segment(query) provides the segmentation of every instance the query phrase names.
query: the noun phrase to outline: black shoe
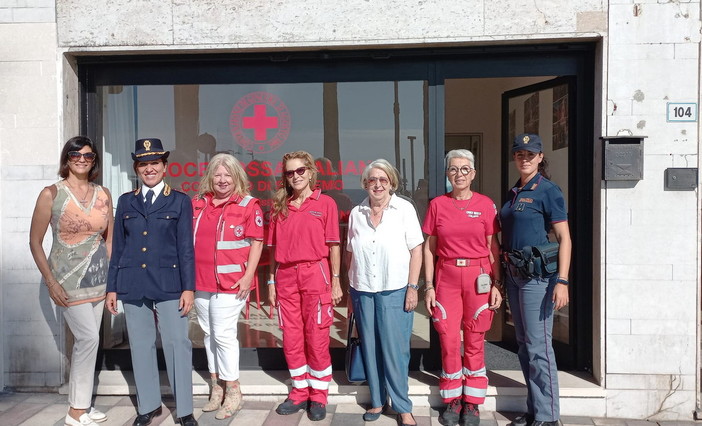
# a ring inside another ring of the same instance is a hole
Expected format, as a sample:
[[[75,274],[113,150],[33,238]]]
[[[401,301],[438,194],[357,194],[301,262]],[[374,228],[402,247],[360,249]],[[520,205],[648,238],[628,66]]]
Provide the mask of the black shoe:
[[[181,426],[198,426],[198,422],[197,422],[192,414],[178,418],[178,420]]]
[[[311,401],[309,405],[308,418],[312,421],[318,421],[323,420],[326,416],[326,406],[318,402]]]
[[[295,404],[292,400],[288,398],[282,403],[277,407],[275,411],[280,415],[288,415],[296,413],[301,410],[307,409],[307,401],[305,401]]]
[[[464,402],[463,405],[460,423],[463,426],[476,426],[480,424],[480,414],[479,409],[477,404],[468,403]]]
[[[559,421],[534,421],[536,422],[532,423],[532,426],[557,426],[559,425]]]
[[[512,421],[511,426],[532,426],[532,425],[534,421],[534,415],[532,414],[524,413],[516,418]]]
[[[367,411],[363,414],[363,420],[366,422],[372,422],[378,420],[385,411],[386,407],[387,406],[383,406],[380,412],[374,413]]]
[[[144,414],[139,414],[133,422],[133,426],[146,426],[152,423],[153,418],[162,414],[162,408],[160,405],[158,408],[148,413]]]
[[[417,424],[416,420],[415,420],[413,415],[410,413],[411,416],[414,421],[414,423],[412,424],[403,423],[401,414],[397,414],[396,420],[398,425],[399,426],[416,426]]]
[[[460,398],[456,398],[449,403],[443,413],[439,417],[438,419],[441,424],[445,426],[454,426],[458,424],[460,417],[462,409],[462,404]]]

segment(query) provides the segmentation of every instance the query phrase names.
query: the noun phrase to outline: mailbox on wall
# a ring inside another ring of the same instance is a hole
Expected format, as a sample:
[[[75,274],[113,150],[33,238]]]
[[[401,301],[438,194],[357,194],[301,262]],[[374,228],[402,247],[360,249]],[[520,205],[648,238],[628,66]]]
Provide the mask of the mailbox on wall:
[[[644,147],[643,140],[646,136],[611,136],[600,138],[604,143],[603,179],[609,181],[637,181],[643,179],[643,153]]]

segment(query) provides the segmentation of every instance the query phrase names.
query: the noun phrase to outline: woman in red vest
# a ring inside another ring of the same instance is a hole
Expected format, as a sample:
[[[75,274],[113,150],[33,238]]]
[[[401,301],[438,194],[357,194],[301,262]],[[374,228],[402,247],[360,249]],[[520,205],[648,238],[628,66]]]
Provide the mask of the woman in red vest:
[[[242,398],[239,381],[239,344],[237,336],[238,319],[247,302],[250,293],[257,285],[256,272],[263,245],[263,214],[258,200],[249,195],[249,182],[247,176],[239,162],[233,155],[223,153],[213,156],[199,185],[199,194],[192,200],[196,282],[195,304],[199,323],[204,332],[204,341],[211,378],[211,396],[203,411],[217,411],[215,417],[220,420],[230,417],[240,409]]]

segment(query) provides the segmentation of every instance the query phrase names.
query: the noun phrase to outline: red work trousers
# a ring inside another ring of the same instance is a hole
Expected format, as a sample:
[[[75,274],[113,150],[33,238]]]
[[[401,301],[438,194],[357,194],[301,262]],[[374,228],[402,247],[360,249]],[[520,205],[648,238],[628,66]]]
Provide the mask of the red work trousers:
[[[318,261],[279,265],[276,274],[276,288],[278,307],[279,324],[283,334],[283,350],[292,380],[292,389],[288,397],[296,404],[307,400],[327,404],[328,390],[332,375],[331,358],[329,349],[330,341],[329,331],[333,318],[333,307],[331,297],[331,284],[328,259],[324,258]]]
[[[443,402],[447,403],[457,398],[469,403],[480,404],[484,402],[488,384],[484,359],[484,334],[490,328],[494,312],[488,309],[490,292],[477,294],[477,276],[482,273],[491,274],[491,268],[488,258],[475,259],[438,259],[436,273],[436,306],[432,315],[432,321],[439,335],[442,355],[442,370],[439,387]],[[467,266],[456,266],[463,263]],[[460,336],[463,330],[463,340]]]

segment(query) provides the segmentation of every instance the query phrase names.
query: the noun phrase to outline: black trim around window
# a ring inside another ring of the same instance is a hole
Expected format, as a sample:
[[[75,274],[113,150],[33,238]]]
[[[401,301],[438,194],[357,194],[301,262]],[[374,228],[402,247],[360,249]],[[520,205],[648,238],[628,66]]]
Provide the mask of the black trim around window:
[[[558,366],[562,369],[589,371],[592,367],[592,342],[593,316],[592,297],[593,233],[594,98],[596,41],[587,41],[580,43],[565,43],[399,49],[320,50],[202,54],[84,55],[72,53],[77,63],[80,88],[80,128],[82,133],[94,138],[101,133],[96,88],[103,85],[142,85],[276,83],[424,80],[428,82],[429,136],[429,174],[432,179],[429,194],[431,199],[443,192],[444,112],[444,83],[445,79],[541,76],[559,76],[575,79],[577,103],[574,107],[577,132],[569,160],[571,196],[570,205],[571,231],[578,247],[573,258],[573,273],[577,274],[579,286],[573,289],[573,303],[577,304],[578,314],[571,329],[576,330],[571,355]],[[284,368],[282,351],[274,348],[242,349],[242,368]],[[411,368],[434,370],[441,368],[437,335],[432,329],[430,350],[412,350]],[[101,355],[103,368],[128,368],[119,350]],[[334,368],[340,368],[340,350],[334,349]],[[202,355],[194,356],[197,369],[204,369]]]

